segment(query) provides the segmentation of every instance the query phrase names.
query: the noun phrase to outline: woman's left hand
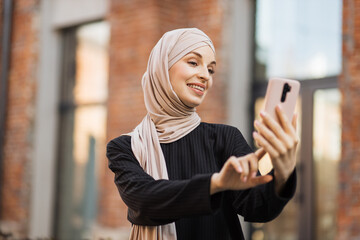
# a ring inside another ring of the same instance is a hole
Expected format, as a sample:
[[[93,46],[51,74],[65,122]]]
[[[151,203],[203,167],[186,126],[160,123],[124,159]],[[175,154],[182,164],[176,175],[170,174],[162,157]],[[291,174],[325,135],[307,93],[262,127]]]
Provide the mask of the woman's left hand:
[[[277,105],[276,112],[280,123],[264,112],[259,113],[263,121],[255,121],[254,124],[257,131],[252,134],[257,144],[265,150],[270,156],[274,168],[275,184],[275,189],[278,194],[280,194],[283,187],[295,168],[296,162],[296,149],[299,142],[299,138],[296,132],[296,123],[297,117],[295,114],[291,123],[281,108]]]

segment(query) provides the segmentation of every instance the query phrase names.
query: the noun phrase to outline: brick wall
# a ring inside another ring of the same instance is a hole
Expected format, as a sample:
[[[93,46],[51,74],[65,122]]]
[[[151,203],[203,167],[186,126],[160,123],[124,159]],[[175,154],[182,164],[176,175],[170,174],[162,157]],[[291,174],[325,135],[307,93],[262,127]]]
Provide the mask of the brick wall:
[[[338,219],[338,239],[344,240],[349,239],[360,239],[360,146],[360,126],[359,122],[360,116],[360,0],[345,0],[343,3],[343,72],[340,78],[339,85],[343,96],[342,109],[342,158],[340,164],[340,185]]]
[[[225,6],[223,5],[228,1],[214,0],[200,0],[196,1],[187,1],[185,12],[187,13],[186,20],[187,27],[196,27],[204,31],[212,40],[215,46],[217,64],[216,73],[213,86],[203,104],[198,108],[198,112],[203,121],[208,122],[224,123],[226,120],[226,112],[227,110],[225,84],[224,86],[225,79],[223,79],[226,69],[221,59],[222,53],[222,36],[223,38],[222,30],[224,26],[222,25],[224,17],[223,14]]]
[[[28,227],[29,217],[30,185],[32,142],[32,135],[34,112],[34,107],[37,67],[37,53],[38,45],[37,32],[38,34],[36,19],[39,13],[39,1],[35,0],[18,0],[14,2],[11,57],[8,87],[8,108],[6,126],[5,142],[4,146],[3,179],[1,197],[1,220],[0,229],[3,231],[9,231],[16,232],[22,236],[26,236]]]
[[[2,65],[1,64],[2,58],[1,60],[2,46],[2,37],[3,27],[2,23],[3,19],[3,0],[0,0],[0,70]],[[1,82],[0,84],[0,90],[1,88]]]
[[[141,84],[141,78],[146,69],[149,53],[155,44],[165,32],[176,28],[187,27],[198,27],[210,36],[216,47],[217,53],[221,52],[222,1],[214,0],[184,1],[162,0],[146,0],[122,1],[112,0],[108,19],[111,25],[110,58],[110,67],[107,134],[108,140],[130,131],[142,120],[146,113],[144,105]],[[121,226],[129,226],[126,216],[127,208],[121,200],[113,181],[113,175],[106,166],[102,174],[99,221],[101,225],[110,227]],[[203,121],[212,122],[224,122],[226,110],[223,79],[221,70],[217,70],[213,87],[203,104],[197,109]],[[220,66],[216,69],[221,69],[221,60],[218,53],[217,58]]]
[[[158,8],[155,1],[119,1],[111,0],[110,12],[108,17],[111,27],[110,54],[108,109],[107,135],[109,140],[123,133],[129,132],[142,118],[145,112],[142,95],[140,81],[142,74],[146,68],[146,59],[159,33],[157,11]],[[121,200],[113,181],[113,175],[106,166],[103,174],[101,195],[99,210],[99,220],[101,224],[110,227],[129,225],[126,219],[126,208]]]

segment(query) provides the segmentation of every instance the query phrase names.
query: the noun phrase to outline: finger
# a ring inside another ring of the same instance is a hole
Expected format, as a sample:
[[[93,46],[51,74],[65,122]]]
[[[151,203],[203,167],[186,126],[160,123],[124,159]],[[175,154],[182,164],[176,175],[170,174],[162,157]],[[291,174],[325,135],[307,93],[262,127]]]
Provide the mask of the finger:
[[[275,108],[276,113],[279,120],[279,122],[285,130],[288,130],[288,126],[290,125],[290,122],[287,116],[280,105],[279,103]]]
[[[253,132],[253,137],[260,146],[264,148],[265,151],[269,153],[269,154],[272,159],[277,158],[279,157],[279,153],[276,150],[263,136],[256,132]]]
[[[294,141],[296,145],[298,144],[300,140],[298,135],[296,131],[297,129],[297,122],[298,114],[296,113],[295,112],[292,120],[292,124],[294,128],[295,132],[293,138],[296,140]]]
[[[231,158],[230,156],[230,160],[229,158],[230,163],[232,166],[238,173],[242,173],[243,171],[243,169],[241,165],[236,157],[232,156]]]
[[[245,182],[246,182],[248,177],[249,171],[249,163],[247,159],[248,158],[243,157],[238,159],[240,160],[239,163],[240,163],[243,170],[242,174],[241,175],[242,181]]]
[[[271,130],[267,128],[265,124],[260,122],[256,120],[254,126],[255,124],[255,127],[258,131],[276,150],[282,154],[285,154],[287,151],[287,147],[288,141],[290,141],[289,137],[281,130],[282,133],[280,134],[282,135],[279,140],[276,134],[274,134]]]
[[[276,135],[278,137],[284,142],[287,147],[289,147],[290,147],[290,143],[289,146],[286,144],[291,140],[290,138],[285,130],[281,125],[265,112],[263,111],[261,112],[260,113],[261,118],[262,116],[263,121]]]
[[[297,130],[297,120],[298,114],[296,113],[294,113],[292,120],[292,124],[295,130]]]
[[[284,133],[284,130],[278,121],[277,121],[271,116],[264,111],[261,111],[260,114],[261,117],[263,122],[272,130],[277,133],[280,133],[282,130]]]
[[[282,126],[285,132],[291,135],[291,136],[295,136],[296,134],[295,128],[293,126],[290,122],[284,111],[282,109],[280,105],[277,105],[276,108],[276,112]]]
[[[252,178],[251,179],[251,183],[254,187],[255,186],[263,184],[270,182],[273,178],[271,175],[263,175],[265,176],[260,176]]]
[[[284,151],[287,149],[291,149],[294,145],[295,140],[297,136],[288,135],[280,125],[272,118],[267,114],[264,112],[262,112],[261,115],[266,125],[263,124],[266,128],[267,125],[271,129],[275,136],[276,136],[280,139],[282,144],[280,146],[279,143],[275,143],[278,151],[282,153],[286,152]],[[257,124],[262,124],[258,120]],[[271,142],[273,140],[269,139],[267,139]],[[286,147],[286,149],[283,148],[282,146]],[[274,137],[270,135],[269,135],[267,136]],[[256,125],[256,120],[255,123]]]
[[[269,153],[272,164],[274,168],[275,169],[279,169],[283,167],[283,165],[282,160],[278,157],[280,157],[280,153],[274,148],[273,148],[271,144],[269,144],[263,136],[256,132],[253,132],[253,136],[256,141],[257,141],[259,145],[261,145],[264,150],[268,153]]]
[[[284,139],[287,147],[288,149],[292,149],[297,142],[299,141],[296,132],[296,127],[294,127],[294,118],[292,119],[292,123],[290,124],[289,120],[283,110],[282,110],[280,105],[277,105],[276,108],[276,112],[278,117],[280,121],[282,126],[283,126],[284,130],[290,137],[288,140]]]
[[[265,152],[264,147],[263,149],[262,147],[258,149],[255,153],[255,154],[257,157],[259,161],[266,153],[266,150]]]
[[[258,160],[257,156],[253,153],[251,154],[249,154],[249,161],[250,169],[249,173],[250,177],[255,177],[258,169]]]
[[[292,119],[291,124],[290,123],[286,115],[279,104],[276,107],[276,111],[279,118],[284,128],[285,132],[287,132],[290,137],[291,138],[287,141],[286,141],[288,150],[289,149],[292,149],[294,145],[295,145],[299,142],[299,138],[296,131],[297,123],[297,115],[295,112]]]

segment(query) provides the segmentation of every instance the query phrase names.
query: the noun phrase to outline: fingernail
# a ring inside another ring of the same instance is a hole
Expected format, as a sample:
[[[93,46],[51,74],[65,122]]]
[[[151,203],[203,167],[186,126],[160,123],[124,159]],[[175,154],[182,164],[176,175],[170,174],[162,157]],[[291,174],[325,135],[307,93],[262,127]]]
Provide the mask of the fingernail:
[[[237,169],[239,173],[240,171],[240,173],[244,171],[243,170],[241,166],[240,165]]]
[[[257,173],[255,172],[253,172],[251,176],[254,178],[254,176],[255,178]]]
[[[266,117],[267,115],[267,113],[266,112],[262,110],[261,112],[260,110],[260,114],[262,117]]]
[[[257,120],[255,120],[255,125],[258,126],[259,126],[259,121]]]
[[[247,177],[246,175],[243,179],[243,182],[246,182],[247,181]]]

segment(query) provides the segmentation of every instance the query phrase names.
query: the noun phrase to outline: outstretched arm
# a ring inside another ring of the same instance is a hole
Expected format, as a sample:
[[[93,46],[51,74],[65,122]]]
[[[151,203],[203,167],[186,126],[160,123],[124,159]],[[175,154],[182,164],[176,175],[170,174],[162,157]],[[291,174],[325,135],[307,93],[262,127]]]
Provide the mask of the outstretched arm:
[[[211,173],[199,174],[194,176],[190,179],[182,180],[166,180],[162,179],[156,180],[146,173],[141,167],[132,152],[130,144],[122,138],[111,141],[107,147],[107,156],[109,160],[109,167],[115,174],[115,183],[124,202],[129,208],[129,213],[128,218],[133,224],[144,225],[159,225],[168,223],[180,218],[196,215],[210,214],[217,206],[218,198],[221,196],[215,195],[210,197],[210,189]]]
[[[280,183],[276,180],[280,179],[279,175],[275,175],[274,170],[266,177],[270,177],[271,181],[264,184],[260,184],[245,190],[226,192],[227,197],[232,203],[233,208],[236,212],[244,217],[246,221],[257,222],[265,222],[270,221],[279,215],[286,204],[294,195],[296,188],[296,173],[293,168],[292,171],[285,182],[281,184],[281,189],[279,189]],[[244,151],[242,144],[245,141],[238,131],[232,139],[234,148],[230,150],[230,155],[241,156]],[[262,146],[256,153],[258,159],[261,159],[262,155],[268,151]],[[248,153],[252,150],[248,149]]]

